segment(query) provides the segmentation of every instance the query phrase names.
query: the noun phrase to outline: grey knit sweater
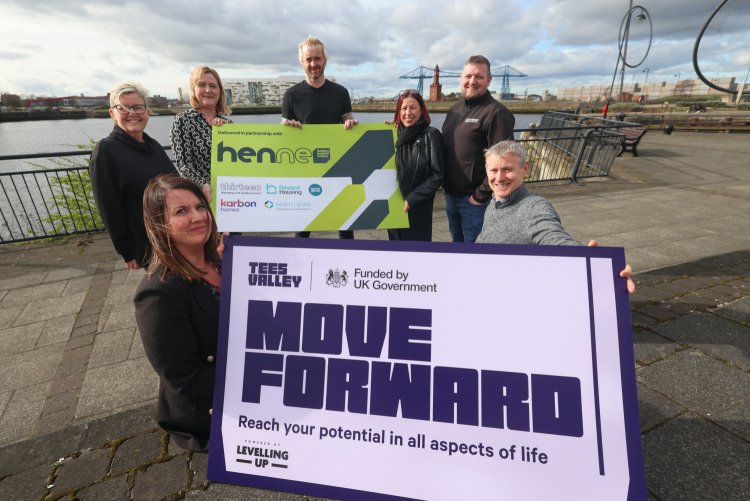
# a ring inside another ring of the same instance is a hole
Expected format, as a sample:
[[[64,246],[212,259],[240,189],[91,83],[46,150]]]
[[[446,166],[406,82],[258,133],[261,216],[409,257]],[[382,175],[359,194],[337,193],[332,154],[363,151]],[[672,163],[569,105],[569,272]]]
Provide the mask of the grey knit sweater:
[[[546,199],[527,190],[526,185],[522,185],[506,199],[497,201],[493,198],[486,209],[482,231],[475,242],[482,243],[492,243],[558,245],[578,246],[582,244],[570,236],[563,228],[559,216],[550,202]]]

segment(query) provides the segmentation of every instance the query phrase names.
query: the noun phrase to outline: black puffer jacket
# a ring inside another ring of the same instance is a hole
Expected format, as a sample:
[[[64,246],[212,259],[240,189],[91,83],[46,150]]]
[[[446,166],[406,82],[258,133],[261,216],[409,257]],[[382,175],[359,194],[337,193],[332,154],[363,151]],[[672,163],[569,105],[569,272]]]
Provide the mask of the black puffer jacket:
[[[444,172],[442,135],[436,128],[428,127],[425,132],[417,137],[407,151],[406,160],[401,163],[398,154],[396,163],[399,188],[402,194],[411,207],[415,206],[424,201],[433,199],[436,191],[443,181]]]

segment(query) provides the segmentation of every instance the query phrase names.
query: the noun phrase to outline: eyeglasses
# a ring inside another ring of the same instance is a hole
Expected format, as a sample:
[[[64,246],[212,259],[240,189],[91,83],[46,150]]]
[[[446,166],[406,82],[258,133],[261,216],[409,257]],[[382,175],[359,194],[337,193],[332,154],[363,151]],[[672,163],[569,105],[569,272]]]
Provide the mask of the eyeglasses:
[[[420,95],[419,91],[415,89],[408,89],[401,91],[402,92],[398,95],[401,97],[403,97],[411,95]]]
[[[147,109],[147,105],[140,104],[132,106],[122,105],[123,104],[118,104],[111,107],[116,110],[121,114],[126,115],[132,113],[140,115],[144,113]]]

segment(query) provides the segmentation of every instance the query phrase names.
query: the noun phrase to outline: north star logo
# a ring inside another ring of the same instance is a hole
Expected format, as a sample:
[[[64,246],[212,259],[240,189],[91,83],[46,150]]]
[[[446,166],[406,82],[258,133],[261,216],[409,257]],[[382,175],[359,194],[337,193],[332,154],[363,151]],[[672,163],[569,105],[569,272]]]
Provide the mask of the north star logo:
[[[344,270],[340,270],[337,268],[335,269],[329,269],[326,278],[326,284],[333,287],[338,288],[347,285],[348,281],[348,273]]]
[[[272,201],[268,200],[270,201],[266,201],[264,205],[265,205],[266,208],[273,208],[274,205]]]

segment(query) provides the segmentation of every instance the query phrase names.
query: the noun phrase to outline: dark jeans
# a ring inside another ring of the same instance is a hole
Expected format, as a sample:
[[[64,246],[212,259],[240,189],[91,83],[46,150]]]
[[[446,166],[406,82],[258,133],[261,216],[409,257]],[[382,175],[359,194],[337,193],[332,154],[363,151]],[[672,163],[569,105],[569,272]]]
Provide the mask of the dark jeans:
[[[339,234],[339,239],[354,239],[354,235],[353,231],[349,230],[341,230],[337,233]],[[307,231],[295,232],[295,238],[309,238],[311,233],[311,232]]]
[[[478,206],[471,204],[468,200],[470,196],[455,196],[445,193],[447,219],[448,217],[449,228],[453,242],[475,242],[482,228],[485,211],[486,211],[487,203]]]

